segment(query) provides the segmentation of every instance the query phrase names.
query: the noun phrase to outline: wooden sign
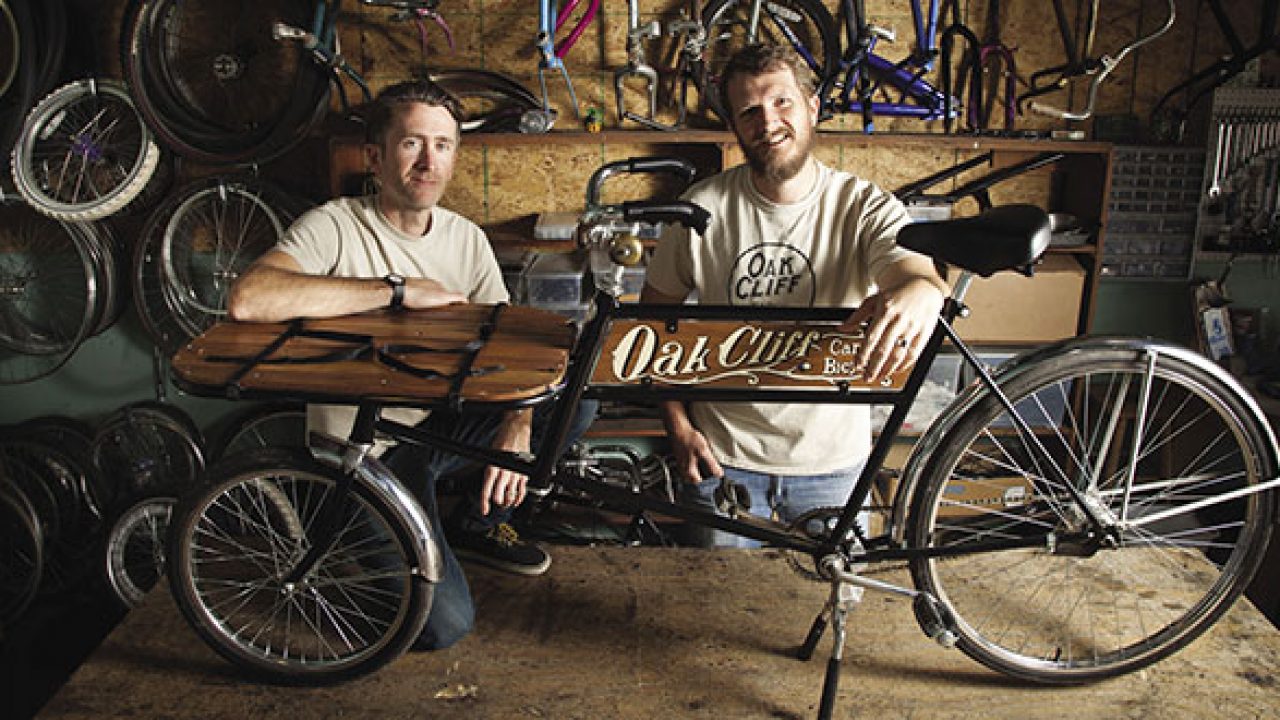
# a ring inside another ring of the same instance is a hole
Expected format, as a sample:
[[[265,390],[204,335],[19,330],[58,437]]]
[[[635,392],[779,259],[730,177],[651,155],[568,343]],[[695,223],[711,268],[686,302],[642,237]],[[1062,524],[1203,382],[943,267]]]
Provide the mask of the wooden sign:
[[[845,332],[835,323],[810,323],[779,321],[708,320],[680,319],[673,332],[663,320],[629,320],[614,320],[608,331],[604,348],[594,368],[591,384],[601,386],[648,384],[667,387],[696,386],[751,389],[822,390],[841,389],[875,391],[901,389],[910,370],[901,370],[880,383],[867,382],[856,360],[864,341],[863,331]]]

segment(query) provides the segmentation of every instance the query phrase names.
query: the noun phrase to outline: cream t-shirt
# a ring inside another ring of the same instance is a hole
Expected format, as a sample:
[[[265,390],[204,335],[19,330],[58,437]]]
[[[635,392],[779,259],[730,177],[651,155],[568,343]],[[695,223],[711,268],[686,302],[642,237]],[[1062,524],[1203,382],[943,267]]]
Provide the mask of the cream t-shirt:
[[[427,278],[441,283],[445,288],[465,295],[473,303],[508,302],[509,296],[502,279],[501,272],[486,235],[478,226],[454,212],[437,206],[433,208],[431,223],[426,235],[412,236],[391,225],[378,208],[374,196],[335,199],[305,213],[292,224],[276,247],[296,259],[304,272],[330,276],[380,278],[392,272],[411,278]],[[307,418],[308,430],[323,432],[343,439],[348,436],[356,414],[355,406],[309,404]],[[412,425],[426,418],[427,411],[410,408],[394,408],[384,411],[384,417]]]
[[[797,203],[775,204],[755,190],[747,165],[739,166],[696,184],[683,196],[710,212],[711,222],[703,237],[675,225],[662,236],[647,269],[647,283],[665,295],[687,297],[696,290],[699,303],[749,306],[854,307],[876,291],[875,279],[887,266],[913,253],[895,245],[896,232],[910,220],[901,202],[867,181],[818,163],[818,178],[811,192]],[[747,470],[775,474],[821,474],[861,464],[869,453],[871,436],[869,405],[716,402],[689,404],[690,420],[705,435],[720,463]]]

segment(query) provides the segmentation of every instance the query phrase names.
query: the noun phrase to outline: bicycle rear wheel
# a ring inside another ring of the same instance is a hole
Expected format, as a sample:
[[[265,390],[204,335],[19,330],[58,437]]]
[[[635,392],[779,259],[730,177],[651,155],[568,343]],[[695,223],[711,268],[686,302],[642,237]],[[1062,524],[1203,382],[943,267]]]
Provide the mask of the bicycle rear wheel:
[[[140,194],[155,172],[161,155],[123,85],[110,81],[82,80],[67,84],[40,101],[28,116],[20,138],[13,151],[12,172],[17,189],[34,209],[54,219],[80,221],[98,220],[119,211]]]
[[[828,75],[837,67],[840,57],[840,40],[837,27],[829,11],[819,0],[769,0],[762,3],[754,42],[790,46],[808,65],[820,87],[825,87]],[[724,122],[729,122],[720,87],[720,78],[729,59],[749,42],[752,0],[711,0],[703,10],[702,21],[707,31],[707,43],[704,53],[707,72],[707,85],[703,99]]]
[[[330,87],[329,71],[315,63],[301,43],[276,40],[271,32],[275,22],[302,28],[310,28],[316,3],[310,0],[135,0],[126,16],[122,34],[124,76],[140,111],[161,142],[183,156],[205,163],[234,164],[265,162],[292,147],[327,112]]]
[[[997,671],[1039,682],[1063,684],[1098,680],[1142,668],[1184,647],[1211,626],[1244,590],[1257,568],[1268,541],[1275,497],[1269,490],[1199,505],[1223,494],[1251,488],[1275,475],[1274,438],[1233,382],[1204,359],[1176,348],[1122,340],[1082,342],[1042,352],[1005,374],[1000,384],[1036,437],[1014,429],[1012,419],[989,392],[974,390],[968,407],[932,450],[913,504],[909,537],[914,547],[960,550],[988,545],[987,551],[911,562],[917,587],[935,595],[955,616],[960,649]],[[1070,482],[1113,534],[1114,541],[1089,536],[1084,513],[1064,485]],[[1019,548],[996,550],[988,546],[1003,541]]]
[[[209,488],[182,501],[172,520],[168,556],[170,585],[179,608],[203,640],[226,659],[256,676],[291,684],[325,684],[366,674],[400,656],[421,632],[432,602],[433,586],[416,574],[413,533],[394,508],[359,483],[353,483],[347,506],[338,509],[337,536],[302,579],[295,583],[285,582],[289,573],[308,552],[342,476],[337,471],[315,462],[305,450],[271,448],[213,466]]]

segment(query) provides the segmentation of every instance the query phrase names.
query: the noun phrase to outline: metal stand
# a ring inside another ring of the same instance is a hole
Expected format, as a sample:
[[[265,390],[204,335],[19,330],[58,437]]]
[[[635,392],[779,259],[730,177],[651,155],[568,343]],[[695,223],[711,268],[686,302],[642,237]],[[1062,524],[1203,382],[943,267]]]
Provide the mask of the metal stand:
[[[834,632],[831,656],[828,660],[818,715],[819,720],[830,720],[835,706],[849,614],[862,599],[865,588],[912,598],[914,610],[924,632],[945,648],[954,647],[957,639],[953,629],[954,620],[949,611],[930,594],[863,577],[845,568],[845,560],[833,555],[823,559],[821,566],[824,575],[830,578],[831,590],[824,606],[813,622],[804,641],[797,652],[798,659],[809,660],[829,624]]]

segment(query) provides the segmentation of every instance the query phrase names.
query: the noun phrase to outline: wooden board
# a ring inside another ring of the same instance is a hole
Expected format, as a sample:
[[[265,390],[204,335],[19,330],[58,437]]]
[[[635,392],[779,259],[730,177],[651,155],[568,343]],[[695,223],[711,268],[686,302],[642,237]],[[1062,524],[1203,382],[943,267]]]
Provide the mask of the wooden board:
[[[246,371],[246,362],[274,344],[291,328],[289,323],[220,323],[179,349],[172,360],[176,377],[196,393],[223,396],[239,392],[333,402],[355,402],[365,397],[394,404],[431,405],[453,395],[464,401],[509,402],[533,398],[548,392],[561,384],[577,330],[562,315],[523,306],[457,305],[425,310],[374,313],[300,321],[292,330],[292,335]],[[496,315],[496,320],[486,337],[483,327]]]

